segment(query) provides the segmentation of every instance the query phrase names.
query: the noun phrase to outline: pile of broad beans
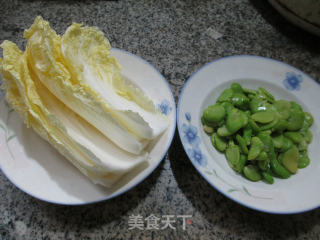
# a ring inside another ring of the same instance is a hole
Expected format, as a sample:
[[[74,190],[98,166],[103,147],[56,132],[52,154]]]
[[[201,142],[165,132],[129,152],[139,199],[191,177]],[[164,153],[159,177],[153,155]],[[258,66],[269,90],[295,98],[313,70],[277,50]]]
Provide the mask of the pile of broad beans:
[[[216,103],[207,107],[204,111],[201,119],[204,131],[209,135],[213,146],[220,152],[224,153],[230,167],[237,172],[244,175],[248,179],[252,181],[258,181],[262,179],[268,183],[274,183],[274,177],[287,178],[296,173],[299,168],[303,168],[309,165],[310,161],[308,154],[308,145],[312,140],[312,134],[309,129],[313,123],[313,118],[311,114],[304,111],[302,107],[294,101],[280,100],[276,100],[273,95],[264,88],[260,87],[256,90],[246,89],[237,83],[232,83],[230,88],[224,90],[219,97]]]

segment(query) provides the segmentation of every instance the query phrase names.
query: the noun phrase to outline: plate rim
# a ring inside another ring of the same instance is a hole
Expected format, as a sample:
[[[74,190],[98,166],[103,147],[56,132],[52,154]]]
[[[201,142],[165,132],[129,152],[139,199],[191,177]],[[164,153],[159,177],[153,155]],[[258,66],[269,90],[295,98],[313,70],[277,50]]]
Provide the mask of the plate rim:
[[[275,210],[261,209],[245,202],[240,200],[232,195],[228,194],[227,192],[223,190],[216,184],[207,177],[201,169],[201,167],[195,164],[191,159],[187,151],[187,147],[183,141],[183,134],[181,129],[182,127],[182,121],[180,125],[180,114],[181,104],[184,94],[185,89],[187,88],[189,83],[193,80],[195,76],[205,68],[206,68],[210,65],[220,61],[227,60],[233,58],[257,58],[268,61],[272,61],[290,68],[298,72],[302,73],[319,86],[320,83],[301,70],[287,63],[274,59],[266,57],[255,55],[248,55],[245,54],[241,55],[234,55],[222,57],[206,63],[192,73],[185,83],[180,93],[177,105],[177,112],[176,116],[177,122],[177,127],[180,139],[184,150],[189,160],[198,172],[213,188],[226,197],[239,204],[250,209],[264,213],[282,215],[297,214],[306,212],[311,211],[320,207],[320,202],[315,206],[297,211],[279,211]]]
[[[283,17],[288,21],[293,24],[310,33],[320,37],[320,28],[318,25],[308,21],[305,19],[297,15],[292,11],[276,0],[269,0],[270,5]]]
[[[171,111],[174,116],[172,122],[173,126],[172,131],[169,136],[169,140],[165,149],[163,153],[159,158],[158,162],[138,181],[128,188],[118,192],[116,192],[106,197],[97,200],[75,203],[66,203],[59,201],[54,201],[45,199],[27,191],[14,182],[2,169],[0,164],[0,170],[3,174],[9,181],[12,185],[20,190],[24,193],[34,198],[51,204],[67,206],[77,206],[88,205],[110,200],[119,196],[133,189],[145,180],[156,170],[163,160],[168,152],[174,138],[177,125],[177,119],[176,102],[172,91],[169,83],[167,80],[156,67],[142,57],[135,54],[124,49],[112,47],[110,51],[117,51],[132,56],[136,58],[140,61],[146,64],[153,69],[162,80],[165,84],[169,92],[172,102],[172,109]],[[1,101],[5,101],[5,94],[0,100]]]

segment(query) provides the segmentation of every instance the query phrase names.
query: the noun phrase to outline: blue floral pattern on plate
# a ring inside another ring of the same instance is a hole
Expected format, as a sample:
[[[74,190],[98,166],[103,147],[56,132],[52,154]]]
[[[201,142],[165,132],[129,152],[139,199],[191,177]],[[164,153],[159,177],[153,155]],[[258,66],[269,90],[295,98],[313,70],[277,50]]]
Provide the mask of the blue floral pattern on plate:
[[[194,163],[203,167],[207,166],[207,159],[205,155],[201,152],[200,145],[201,141],[199,136],[198,135],[198,128],[191,124],[191,114],[187,112],[186,114],[185,112],[185,117],[187,121],[187,123],[183,123],[182,126],[182,130],[184,134],[182,141],[190,147],[187,149],[187,153],[190,158]]]
[[[286,88],[287,89],[291,91],[295,91],[293,90],[299,91],[301,87],[301,82],[303,81],[302,76],[303,75],[297,74],[294,72],[288,72],[286,73],[286,77],[283,81],[283,83]]]
[[[205,166],[207,165],[207,161],[206,157],[201,151],[199,147],[198,146],[196,147],[187,149],[187,152],[190,157],[191,158],[193,162],[195,162],[201,166]]]
[[[197,135],[198,133],[197,128],[194,126],[190,124],[188,124],[188,125],[184,123],[182,126],[182,130],[184,133],[183,141],[194,147],[195,147],[199,146],[200,140],[199,136]]]
[[[168,116],[171,112],[172,111],[172,107],[170,106],[170,102],[166,99],[164,99],[159,105],[158,103],[158,108],[160,109],[162,113]]]

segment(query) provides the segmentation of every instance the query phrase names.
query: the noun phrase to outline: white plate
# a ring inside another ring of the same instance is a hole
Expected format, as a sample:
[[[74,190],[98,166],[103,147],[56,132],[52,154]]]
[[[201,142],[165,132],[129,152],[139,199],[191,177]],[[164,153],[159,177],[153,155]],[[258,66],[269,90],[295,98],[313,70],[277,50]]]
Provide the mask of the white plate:
[[[234,56],[220,59],[205,65],[190,77],[181,93],[178,105],[177,119],[178,129],[182,143],[187,154],[194,166],[205,179],[216,189],[229,198],[243,205],[259,211],[284,214],[301,212],[313,209],[320,206],[320,197],[319,184],[320,180],[319,141],[320,111],[320,85],[304,73],[294,67],[278,61],[266,58],[254,56]],[[314,123],[311,129],[315,137],[309,147],[310,165],[304,169],[299,169],[297,174],[292,176],[288,179],[275,179],[273,186],[262,182],[251,182],[233,171],[228,165],[224,155],[217,152],[211,144],[208,136],[204,133],[200,119],[204,109],[210,105],[215,103],[222,90],[230,86],[231,82],[238,82],[247,88],[255,89],[261,86],[269,90],[275,97],[295,101],[302,105],[305,110],[312,113],[314,117]]]
[[[109,199],[124,193],[138,184],[151,174],[164,157],[172,141],[175,132],[176,120],[176,110],[174,98],[167,82],[163,76],[150,64],[141,58],[123,50],[117,49],[112,49],[111,54],[117,58],[123,68],[123,75],[135,81],[154,101],[169,118],[170,124],[167,130],[153,146],[150,152],[150,157],[149,166],[141,171],[132,172],[124,177],[111,190],[92,183],[50,145],[39,137],[32,129],[27,129],[21,120],[18,114],[9,109],[4,100],[0,101],[0,166],[3,172],[11,182],[23,191],[39,199],[50,202],[59,204],[78,205],[96,202]]]
[[[319,26],[308,21],[302,18],[295,14],[291,11],[285,7],[280,3],[276,0],[269,0],[269,3],[285,18],[292,23],[301,28],[309,32],[317,35],[320,36],[320,28]]]

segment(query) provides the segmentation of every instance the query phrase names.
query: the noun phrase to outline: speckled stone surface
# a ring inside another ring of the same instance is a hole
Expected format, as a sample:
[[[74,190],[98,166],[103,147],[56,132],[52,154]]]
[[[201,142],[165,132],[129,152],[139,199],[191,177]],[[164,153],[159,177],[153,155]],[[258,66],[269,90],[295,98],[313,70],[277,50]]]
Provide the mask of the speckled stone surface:
[[[23,30],[29,27],[37,15],[42,15],[58,33],[62,33],[73,21],[96,26],[103,30],[113,46],[127,50],[142,57],[151,63],[166,77],[177,100],[183,85],[193,72],[206,63],[221,57],[239,54],[251,54],[269,57],[286,62],[302,70],[320,82],[320,39],[305,32],[288,23],[264,0],[239,0],[235,1],[215,0],[129,0],[110,1],[96,0],[62,1],[56,0],[11,0],[1,1],[0,12],[0,41],[8,39],[23,47]],[[226,198],[210,186],[197,172],[188,159],[176,134],[169,152],[160,166],[143,182],[133,189],[115,199],[88,206],[72,207],[52,205],[33,198],[20,191],[0,172],[0,239],[172,239],[320,239],[320,209],[299,215],[282,216],[259,213],[241,206]],[[152,214],[159,217],[166,215],[192,215],[192,220],[183,231],[180,219],[175,225],[176,229],[150,230],[128,229],[129,216],[139,214],[146,217]],[[215,31],[223,35],[217,39]]]

